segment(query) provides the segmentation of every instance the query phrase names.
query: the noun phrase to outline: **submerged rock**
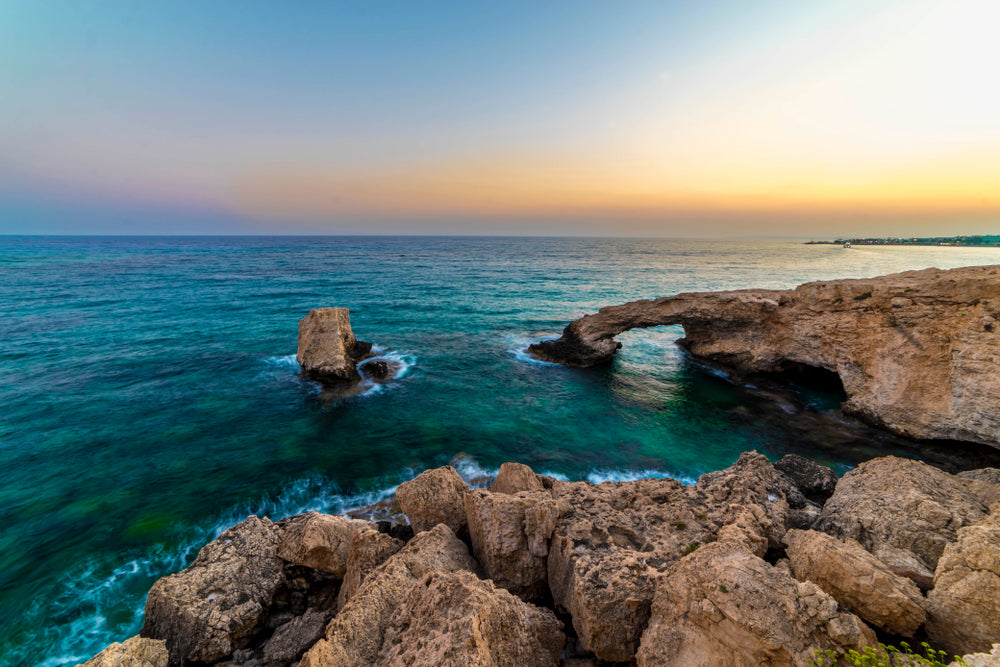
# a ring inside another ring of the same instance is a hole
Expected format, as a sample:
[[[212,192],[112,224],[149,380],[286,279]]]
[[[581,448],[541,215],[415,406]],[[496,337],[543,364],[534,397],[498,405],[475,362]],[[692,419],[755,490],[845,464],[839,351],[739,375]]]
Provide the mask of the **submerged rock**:
[[[111,644],[89,661],[77,667],[167,667],[169,660],[169,654],[164,641],[134,636],[121,643],[116,642]]]
[[[360,380],[356,365],[371,352],[372,344],[357,340],[351,328],[348,308],[330,308],[312,309],[308,315],[299,321],[297,360],[306,375],[316,380],[333,384]]]
[[[544,360],[585,367],[608,362],[620,346],[613,337],[630,329],[682,323],[686,336],[681,342],[692,354],[740,374],[782,371],[800,365],[836,372],[848,397],[844,410],[908,437],[972,441],[1000,448],[1000,372],[1000,266],[976,266],[949,270],[925,269],[868,279],[813,282],[788,290],[749,290],[691,293],[606,307],[568,324],[560,339],[533,344],[528,350]]]
[[[194,562],[184,571],[159,579],[151,589],[145,607],[145,622],[141,637],[166,640],[171,665],[219,662],[246,645],[263,624],[275,594],[284,581],[283,564],[277,553],[280,538],[278,530],[268,519],[250,516],[247,520],[224,532],[219,538],[202,548]]]

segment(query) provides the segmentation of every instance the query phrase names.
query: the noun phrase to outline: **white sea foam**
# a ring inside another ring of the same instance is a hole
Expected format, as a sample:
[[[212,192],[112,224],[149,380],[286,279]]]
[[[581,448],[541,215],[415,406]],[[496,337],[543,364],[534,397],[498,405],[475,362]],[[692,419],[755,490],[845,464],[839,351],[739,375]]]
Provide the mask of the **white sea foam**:
[[[357,386],[352,398],[361,398],[377,394],[393,386],[393,382],[406,376],[417,363],[416,356],[406,352],[391,350],[381,345],[373,345],[372,350],[374,356],[365,362],[377,359],[385,360],[391,363],[394,375],[380,383],[364,377]],[[321,393],[323,389],[321,384],[304,378],[301,374],[301,367],[298,363],[295,354],[267,357],[262,360],[266,368],[258,376],[278,382],[293,382],[309,388],[316,393]]]
[[[696,478],[658,470],[650,469],[643,470],[600,470],[589,473],[586,477],[587,481],[597,484],[608,482],[627,482],[650,478],[661,479],[667,478],[676,480],[687,486],[693,485],[697,482]]]
[[[518,337],[509,337],[507,340],[508,347],[507,352],[513,356],[517,361],[544,366],[556,367],[561,365],[555,363],[541,360],[536,358],[528,352],[528,348],[531,344],[544,340],[553,340],[559,337],[549,333],[545,333],[536,338]]]

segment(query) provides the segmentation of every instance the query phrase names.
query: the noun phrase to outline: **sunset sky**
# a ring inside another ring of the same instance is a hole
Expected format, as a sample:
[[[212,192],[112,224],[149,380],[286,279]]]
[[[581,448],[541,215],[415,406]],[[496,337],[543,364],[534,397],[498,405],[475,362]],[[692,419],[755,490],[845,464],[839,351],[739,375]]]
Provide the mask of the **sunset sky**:
[[[677,236],[806,236],[1000,233],[1000,3],[995,0],[784,2],[318,2],[314,3],[0,0],[0,233],[272,233],[535,234]]]

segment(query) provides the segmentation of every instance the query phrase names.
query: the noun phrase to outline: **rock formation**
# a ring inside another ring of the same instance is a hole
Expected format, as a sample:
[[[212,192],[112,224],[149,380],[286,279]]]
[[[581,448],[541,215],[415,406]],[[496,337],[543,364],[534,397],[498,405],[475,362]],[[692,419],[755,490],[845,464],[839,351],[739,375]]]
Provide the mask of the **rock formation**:
[[[308,315],[299,321],[297,360],[306,375],[316,380],[332,384],[355,381],[361,378],[357,370],[357,363],[371,353],[372,343],[358,341],[351,329],[349,312],[347,308],[333,308],[312,309]]]
[[[443,665],[580,666],[604,661],[642,665],[807,666],[817,649],[841,654],[875,645],[874,627],[920,639],[925,636],[954,654],[988,651],[1000,638],[1000,484],[947,473],[914,461],[890,457],[869,461],[841,478],[829,498],[831,471],[804,460],[784,459],[776,466],[750,451],[729,468],[702,476],[692,487],[667,478],[598,484],[553,480],[517,463],[503,466],[490,490],[469,488],[451,467],[430,470],[399,488],[415,532],[388,524],[308,513],[276,522],[252,516],[203,548],[190,568],[159,580],[150,592],[142,636],[108,648],[93,660],[94,667],[172,667],[214,664],[223,667]],[[812,517],[809,530],[789,529],[792,522]],[[930,589],[927,599],[911,579]],[[468,531],[465,543],[451,526]]]
[[[848,397],[843,410],[899,433],[915,438],[964,440],[1000,447],[1000,372],[1000,266],[982,266],[948,270],[926,269],[868,279],[813,282],[788,290],[749,290],[691,293],[606,307],[568,324],[560,339],[533,344],[529,351],[539,358],[569,365],[588,366],[608,362],[620,346],[613,337],[630,329],[672,324],[683,324],[686,336],[679,342],[694,355],[741,375],[781,371],[800,364],[837,373]]]

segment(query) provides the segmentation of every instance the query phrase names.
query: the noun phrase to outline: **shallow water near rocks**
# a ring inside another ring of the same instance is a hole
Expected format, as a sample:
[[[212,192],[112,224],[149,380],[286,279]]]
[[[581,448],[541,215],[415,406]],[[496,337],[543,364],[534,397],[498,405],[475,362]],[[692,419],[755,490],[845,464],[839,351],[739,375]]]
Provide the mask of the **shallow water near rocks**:
[[[997,464],[994,452],[971,448],[958,454],[946,443],[918,447],[842,417],[836,390],[819,384],[739,386],[689,358],[674,342],[683,330],[669,327],[625,333],[617,361],[603,369],[572,369],[535,361],[523,352],[530,341],[557,336],[567,321],[605,305],[687,291],[752,287],[785,288],[810,280],[871,276],[911,269],[1000,263],[998,249],[889,247],[844,248],[791,241],[732,241],[470,238],[34,238],[0,237],[0,403],[0,664],[74,664],[139,630],[145,593],[156,578],[187,565],[203,543],[251,512],[277,518],[310,509],[343,512],[377,502],[418,471],[455,460],[466,479],[482,479],[508,459],[566,479],[613,480],[669,475],[687,482],[731,464],[743,450],[757,449],[773,459],[794,451],[844,471],[861,460],[886,453],[926,458],[945,465]],[[329,396],[299,376],[295,357],[297,321],[315,306],[350,307],[354,332],[393,362],[394,377],[350,397]]]

